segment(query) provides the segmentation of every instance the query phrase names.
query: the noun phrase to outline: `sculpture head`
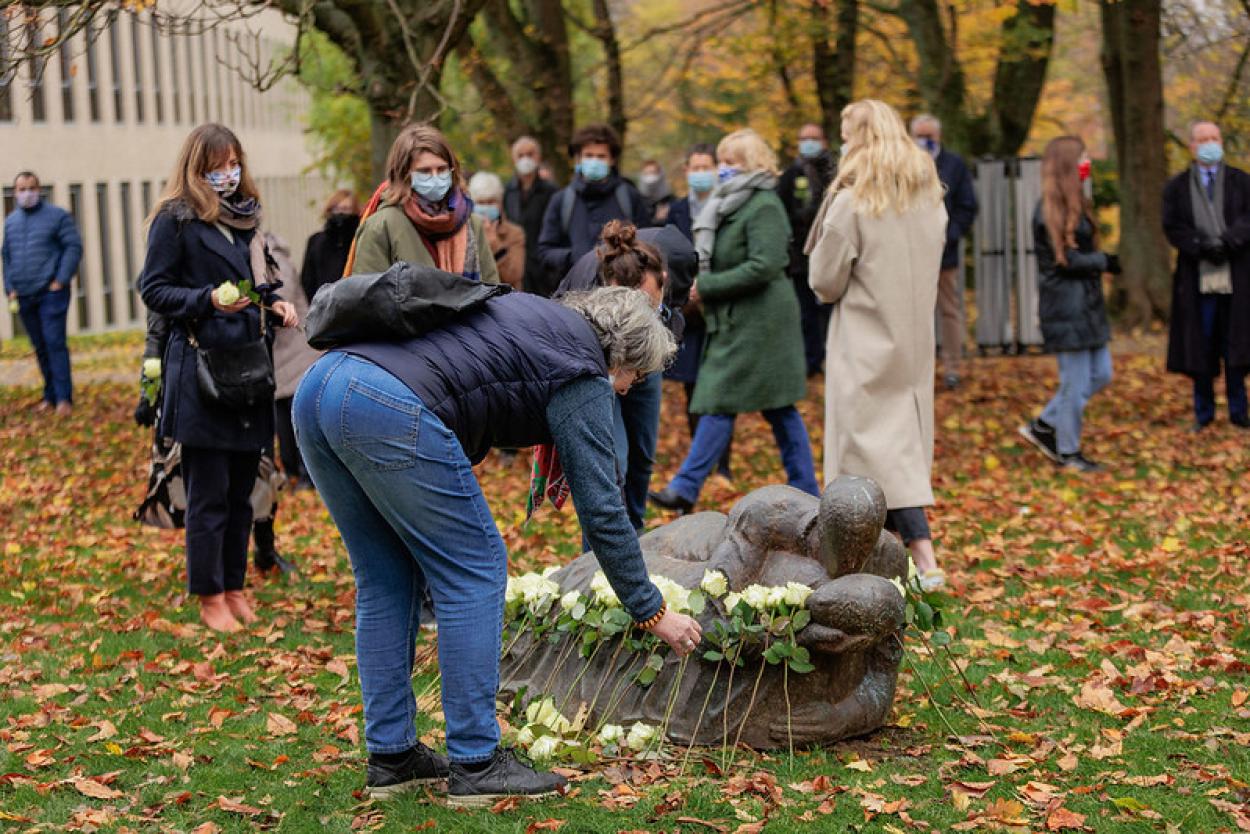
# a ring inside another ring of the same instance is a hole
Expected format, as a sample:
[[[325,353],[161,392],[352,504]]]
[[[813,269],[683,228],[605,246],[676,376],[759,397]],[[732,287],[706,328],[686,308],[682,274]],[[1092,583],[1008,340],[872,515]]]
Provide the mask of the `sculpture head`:
[[[831,577],[836,578],[861,571],[876,546],[885,522],[886,504],[884,493],[874,480],[843,474],[830,483],[822,493],[817,514],[808,533],[810,546],[808,551],[819,559]]]

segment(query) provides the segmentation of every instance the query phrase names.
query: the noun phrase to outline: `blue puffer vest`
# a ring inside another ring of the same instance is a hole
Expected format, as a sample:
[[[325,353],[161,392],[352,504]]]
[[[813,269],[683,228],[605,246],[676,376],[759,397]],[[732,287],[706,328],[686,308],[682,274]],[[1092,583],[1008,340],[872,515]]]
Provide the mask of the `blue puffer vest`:
[[[458,438],[465,453],[475,465],[492,447],[521,448],[552,442],[545,412],[552,395],[564,384],[584,375],[607,376],[606,359],[592,326],[579,312],[532,294],[512,293],[496,297],[449,325],[412,340],[396,343],[360,343],[337,348],[375,363],[405,383]]]

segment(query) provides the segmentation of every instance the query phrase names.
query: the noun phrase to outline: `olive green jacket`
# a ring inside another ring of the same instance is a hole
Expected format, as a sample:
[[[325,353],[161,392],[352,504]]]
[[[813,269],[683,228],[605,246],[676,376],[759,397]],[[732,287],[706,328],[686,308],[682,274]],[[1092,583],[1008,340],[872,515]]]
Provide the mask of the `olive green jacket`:
[[[782,204],[774,191],[758,191],[733,214],[723,220],[718,228],[709,271],[696,279],[708,327],[703,355],[690,410],[702,414],[737,414],[791,406],[806,395],[805,366],[797,295],[786,271],[791,230]]]
[[[352,274],[382,273],[396,263],[403,262],[434,267],[433,259],[412,222],[399,206],[389,205],[380,208],[362,224],[357,235],[355,261]],[[500,283],[499,273],[479,217],[471,214],[469,221],[470,245],[476,247],[481,281],[485,283]]]

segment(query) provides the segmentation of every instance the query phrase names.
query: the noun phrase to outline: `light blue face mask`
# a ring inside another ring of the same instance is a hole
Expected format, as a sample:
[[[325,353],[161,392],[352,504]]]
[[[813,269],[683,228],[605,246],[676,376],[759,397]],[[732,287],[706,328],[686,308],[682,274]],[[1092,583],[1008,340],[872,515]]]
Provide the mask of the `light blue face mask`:
[[[1196,157],[1198,162],[1203,165],[1212,166],[1219,164],[1223,158],[1223,151],[1221,143],[1212,141],[1208,141],[1199,145],[1196,150]]]
[[[821,140],[815,139],[801,139],[798,144],[798,148],[800,156],[809,159],[819,156],[824,149]]]
[[[735,167],[723,164],[718,167],[718,181],[722,184],[732,179],[740,173],[739,169]]]
[[[691,190],[697,193],[706,193],[712,190],[716,183],[716,173],[711,171],[692,171],[687,174],[687,181]]]
[[[578,170],[584,179],[591,182],[599,181],[605,179],[610,173],[610,164],[605,160],[597,158],[582,159],[578,164]]]
[[[427,201],[434,202],[442,200],[451,188],[452,180],[452,172],[449,170],[445,172],[432,174],[416,172],[410,173],[410,181],[412,188],[416,193]]]
[[[500,216],[500,211],[499,207],[495,205],[475,204],[473,210],[477,214],[487,220],[493,222],[498,220]]]

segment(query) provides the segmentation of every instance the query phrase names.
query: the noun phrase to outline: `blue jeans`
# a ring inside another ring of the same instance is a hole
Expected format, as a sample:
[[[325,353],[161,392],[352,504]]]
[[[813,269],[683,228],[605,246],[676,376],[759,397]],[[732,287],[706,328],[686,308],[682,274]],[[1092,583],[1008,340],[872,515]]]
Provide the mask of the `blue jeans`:
[[[1061,454],[1073,454],[1080,451],[1083,413],[1085,406],[1090,398],[1109,384],[1112,378],[1112,362],[1109,348],[1105,345],[1095,349],[1072,351],[1061,351],[1056,354],[1058,363],[1060,383],[1059,389],[1043,410],[1040,418],[1056,430],[1057,451]]]
[[[448,755],[453,762],[470,763],[490,759],[500,741],[495,708],[506,574],[506,550],[468,460],[456,436],[400,380],[368,361],[333,351],[320,358],[305,375],[294,397],[293,416],[299,447],[316,488],[324,500],[348,550],[356,585],[356,654],[363,695],[366,747],[373,753],[404,752],[417,742],[414,724],[416,708],[411,678],[420,604],[428,585],[438,625],[438,647]]]
[[[701,416],[692,441],[691,447],[678,473],[669,484],[669,489],[687,501],[695,502],[705,481],[732,440],[736,414],[708,414]],[[761,412],[772,428],[790,485],[818,497],[820,492],[816,481],[809,437],[799,411],[792,405]]]
[[[638,382],[624,395],[615,397],[614,418],[614,446],[619,474],[623,470],[623,489],[626,508],[631,522],[636,530],[642,530],[647,504],[647,497],[657,449],[662,396],[662,378],[660,373],[653,373]]]
[[[50,405],[72,402],[72,379],[66,332],[67,316],[72,294],[70,285],[65,285],[58,292],[45,289],[31,296],[19,297],[19,315],[35,351],[38,364],[44,380],[43,400]]]
[[[1210,294],[1200,296],[1199,307],[1203,337],[1207,347],[1209,363],[1217,369],[1223,361],[1226,393],[1230,418],[1235,421],[1244,422],[1248,414],[1248,404],[1245,383],[1246,368],[1229,367],[1228,360],[1231,296]],[[1196,423],[1206,425],[1213,421],[1216,413],[1214,375],[1201,375],[1193,377],[1193,397]]]

